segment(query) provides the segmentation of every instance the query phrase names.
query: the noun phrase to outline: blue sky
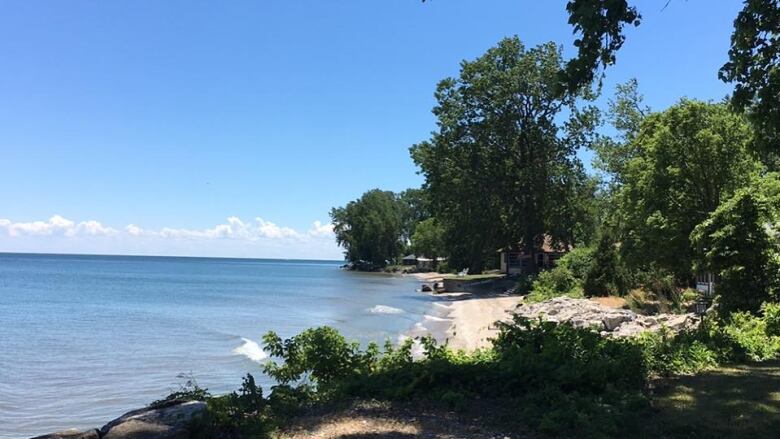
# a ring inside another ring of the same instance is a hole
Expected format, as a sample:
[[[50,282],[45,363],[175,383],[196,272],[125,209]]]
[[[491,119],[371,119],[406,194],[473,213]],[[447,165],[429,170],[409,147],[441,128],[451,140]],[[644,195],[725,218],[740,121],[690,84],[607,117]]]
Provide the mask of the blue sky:
[[[567,55],[573,54],[564,1],[505,0],[501,1],[453,0],[296,1],[19,1],[4,1],[0,25],[0,251],[66,252],[312,258],[340,258],[327,227],[328,211],[375,187],[398,191],[422,183],[408,155],[408,146],[427,138],[436,123],[431,113],[435,83],[444,77],[456,75],[461,59],[474,59],[504,36],[517,35],[529,46],[552,40],[563,44]],[[732,89],[717,79],[717,70],[725,60],[738,1],[673,0],[664,10],[665,0],[636,2],[645,22],[631,30],[614,66],[607,70],[605,93],[611,95],[615,84],[636,77],[651,108],[664,109],[683,96],[719,100]]]

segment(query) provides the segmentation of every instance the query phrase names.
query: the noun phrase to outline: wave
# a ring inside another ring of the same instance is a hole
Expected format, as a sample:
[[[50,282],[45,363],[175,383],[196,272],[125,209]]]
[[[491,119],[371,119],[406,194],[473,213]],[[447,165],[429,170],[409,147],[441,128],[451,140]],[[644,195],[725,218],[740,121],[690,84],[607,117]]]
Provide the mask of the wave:
[[[244,356],[250,360],[256,362],[261,362],[267,358],[267,354],[263,350],[255,341],[241,337],[244,343],[240,346],[233,349],[233,353],[235,354]]]
[[[368,312],[375,314],[402,314],[406,312],[402,309],[384,305],[377,305],[368,309]]]

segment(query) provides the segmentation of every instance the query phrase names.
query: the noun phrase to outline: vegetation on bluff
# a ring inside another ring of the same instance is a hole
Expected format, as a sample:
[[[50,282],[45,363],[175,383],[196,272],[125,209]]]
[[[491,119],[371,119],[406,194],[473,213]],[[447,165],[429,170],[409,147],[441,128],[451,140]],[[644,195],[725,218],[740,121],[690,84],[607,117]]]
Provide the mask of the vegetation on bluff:
[[[264,337],[265,349],[275,360],[264,365],[264,372],[278,382],[265,397],[250,374],[238,392],[214,397],[197,388],[171,395],[168,400],[194,398],[208,400],[208,412],[192,428],[203,437],[264,437],[296,415],[318,407],[341,404],[355,399],[414,400],[455,410],[466,410],[477,400],[499,401],[511,414],[516,429],[531,428],[544,434],[584,437],[623,437],[627,435],[657,433],[661,427],[641,420],[653,417],[653,380],[659,377],[699,372],[722,363],[776,358],[780,352],[780,305],[766,305],[759,316],[739,312],[726,321],[711,317],[698,329],[674,335],[670,333],[647,333],[635,339],[604,338],[592,329],[580,329],[564,324],[526,320],[518,317],[510,324],[504,324],[491,349],[471,353],[455,352],[429,338],[420,339],[424,354],[415,359],[411,338],[397,347],[388,342],[383,349],[372,343],[364,349],[327,327],[309,329],[289,339],[283,339],[271,332]]]

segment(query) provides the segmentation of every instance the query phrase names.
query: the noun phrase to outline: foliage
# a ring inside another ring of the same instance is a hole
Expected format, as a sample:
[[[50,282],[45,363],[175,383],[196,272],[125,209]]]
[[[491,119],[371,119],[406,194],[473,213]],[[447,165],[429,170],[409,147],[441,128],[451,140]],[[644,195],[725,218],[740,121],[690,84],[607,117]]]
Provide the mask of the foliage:
[[[552,269],[543,271],[538,275],[532,286],[530,294],[525,297],[524,302],[541,302],[559,296],[565,296],[577,298],[583,297],[583,293],[581,283],[575,276],[571,270],[565,266],[560,264]]]
[[[351,262],[366,262],[377,267],[384,267],[388,262],[397,258],[404,247],[403,236],[403,213],[402,204],[396,195],[390,192],[375,189],[364,193],[360,199],[348,203],[345,207],[333,208],[330,213],[338,245],[344,247],[346,259]]]
[[[675,335],[668,330],[663,330],[657,333],[646,332],[637,337],[637,343],[641,346],[645,363],[652,373],[665,376],[676,374],[689,374],[717,366],[720,360],[716,352],[711,349],[706,343],[702,341],[696,332],[685,332]]]
[[[748,312],[736,312],[731,314],[728,324],[724,326],[723,330],[724,334],[734,346],[738,347],[738,355],[752,361],[760,361],[775,358],[780,350],[780,337],[770,335],[767,326],[767,321]]]
[[[171,392],[168,396],[163,399],[154,401],[150,404],[150,407],[155,408],[165,407],[173,404],[185,401],[206,401],[211,395],[207,389],[200,387],[195,379],[190,375],[181,375],[180,378],[183,377],[187,380],[180,386],[178,390]]]
[[[731,113],[725,105],[683,100],[667,110],[647,116],[634,140],[637,155],[627,163],[625,175],[620,178],[624,183],[618,195],[621,252],[631,267],[653,266],[671,271],[679,281],[692,279],[691,267],[694,254],[689,237],[694,228],[738,189],[747,185],[760,169],[760,165],[748,148],[751,140],[751,132],[743,117]]]
[[[241,390],[222,396],[207,398],[207,409],[205,414],[195,419],[190,428],[193,438],[212,438],[216,437],[233,438],[268,438],[273,426],[268,412],[266,401],[263,397],[262,389],[256,385],[254,378],[250,373],[243,380]]]
[[[401,205],[402,229],[402,241],[406,243],[412,240],[412,238],[416,231],[417,225],[426,220],[432,217],[428,193],[423,189],[408,189],[397,195]]]
[[[606,296],[610,295],[621,296],[627,292],[627,275],[617,250],[615,241],[609,232],[604,231],[593,254],[593,259],[586,272],[583,284],[583,291],[586,296]]]
[[[285,359],[284,363],[267,362],[264,366],[264,372],[282,385],[295,384],[303,379],[306,383],[310,382],[323,392],[333,388],[331,384],[371,367],[378,353],[378,348],[374,343],[365,351],[361,353],[358,342],[348,343],[344,337],[334,329],[329,327],[320,327],[307,330],[287,340],[282,340],[275,332],[269,332],[263,337],[264,349],[273,356]]]
[[[566,268],[571,272],[575,279],[579,281],[584,280],[588,271],[593,263],[595,255],[595,247],[575,247],[557,261],[557,266]]]
[[[265,336],[265,350],[277,360],[267,364],[264,371],[279,382],[266,399],[251,375],[247,375],[241,390],[228,395],[214,397],[190,384],[188,392],[208,403],[208,411],[191,425],[196,437],[266,437],[289,417],[304,408],[356,398],[392,400],[416,398],[457,410],[468,410],[471,401],[484,398],[498,399],[527,426],[543,433],[560,436],[595,437],[621,437],[634,430],[640,418],[649,415],[647,384],[651,377],[693,373],[714,367],[723,362],[777,358],[780,354],[780,337],[771,333],[780,309],[777,303],[764,305],[764,316],[738,312],[726,320],[707,318],[698,329],[685,331],[676,335],[668,331],[644,334],[636,338],[601,337],[598,331],[549,322],[535,321],[516,316],[511,323],[503,323],[491,349],[470,353],[456,352],[428,337],[416,340],[407,339],[397,346],[387,341],[381,354],[377,345],[371,344],[362,349],[330,327],[309,329],[289,339],[282,339],[272,332]],[[422,346],[422,355],[413,354],[415,342]],[[179,401],[181,391],[162,401]]]
[[[766,325],[766,333],[771,336],[780,336],[780,303],[772,303],[768,302],[762,305],[762,311]]]
[[[436,260],[436,258],[445,254],[444,245],[444,229],[435,218],[429,218],[419,223],[413,236],[411,241],[413,250],[418,256],[423,255],[429,258]]]
[[[640,130],[642,122],[650,112],[650,108],[643,104],[643,96],[639,93],[637,79],[632,79],[616,86],[615,98],[609,100],[607,116],[608,120],[618,133],[618,138],[603,136],[593,145],[596,155],[594,166],[603,171],[610,177],[613,183],[618,185],[622,183],[627,171],[628,163],[639,155],[638,145],[634,141]]]
[[[699,268],[719,275],[720,279],[716,285],[716,291],[720,297],[720,309],[723,314],[742,310],[757,313],[762,303],[771,299],[776,295],[778,286],[778,242],[770,233],[768,226],[775,223],[769,200],[758,190],[752,188],[742,190],[726,201],[701,224],[693,231],[692,240],[700,255]]]
[[[573,26],[575,34],[579,34],[574,43],[578,50],[578,56],[567,62],[565,69],[561,73],[561,78],[566,87],[571,90],[578,89],[591,83],[599,67],[605,67],[615,62],[615,54],[622,46],[625,38],[623,32],[624,26],[629,25],[639,26],[641,18],[635,7],[630,6],[626,0],[570,0],[567,4],[566,9],[569,14],[569,24]]]
[[[578,223],[589,220],[584,202],[592,197],[593,185],[589,184],[581,164],[575,154],[576,148],[590,144],[598,113],[591,106],[581,109],[576,106],[578,99],[591,97],[585,92],[559,94],[557,74],[563,65],[559,48],[551,42],[528,50],[517,38],[507,38],[475,60],[462,63],[459,77],[442,80],[436,90],[437,105],[433,111],[438,120],[438,129],[430,139],[411,148],[412,157],[426,179],[425,185],[437,218],[445,229],[445,243],[453,265],[470,267],[472,272],[479,272],[498,247],[522,241],[530,247],[538,246],[546,233],[560,243],[577,242]],[[563,115],[569,116],[563,124],[559,122]]]
[[[747,0],[734,22],[735,29],[731,39],[731,47],[729,51],[729,61],[720,69],[719,76],[723,81],[736,83],[731,103],[738,109],[746,111],[761,137],[760,145],[769,152],[777,154],[780,137],[780,66],[780,5],[777,1]]]

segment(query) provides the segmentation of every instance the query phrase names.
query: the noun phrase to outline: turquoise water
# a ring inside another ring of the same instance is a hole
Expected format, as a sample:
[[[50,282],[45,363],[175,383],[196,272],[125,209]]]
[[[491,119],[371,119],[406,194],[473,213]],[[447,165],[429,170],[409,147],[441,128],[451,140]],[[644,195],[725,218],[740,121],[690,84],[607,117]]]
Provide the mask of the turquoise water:
[[[238,388],[242,376],[249,371],[259,376],[262,360],[261,335],[271,329],[286,337],[315,325],[330,325],[359,341],[394,339],[419,321],[430,305],[431,297],[415,292],[419,284],[414,278],[340,271],[338,262],[193,258],[0,254],[0,438],[26,437],[71,427],[82,428],[99,426],[126,411],[162,397],[184,381],[183,375],[192,375],[200,385],[218,394]]]

